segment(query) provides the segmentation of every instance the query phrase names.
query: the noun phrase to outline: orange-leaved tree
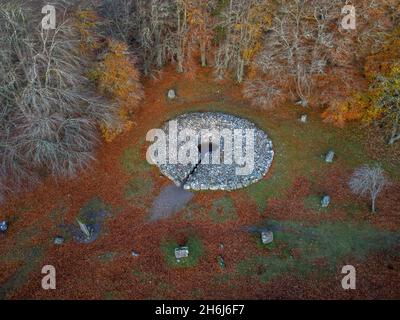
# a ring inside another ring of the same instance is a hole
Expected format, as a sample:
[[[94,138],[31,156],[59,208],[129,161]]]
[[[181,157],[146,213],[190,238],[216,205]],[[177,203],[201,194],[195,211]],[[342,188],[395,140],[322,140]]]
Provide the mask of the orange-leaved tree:
[[[102,124],[101,128],[104,139],[108,142],[112,141],[114,138],[123,132],[130,129],[133,125],[132,116],[138,109],[140,101],[144,97],[143,88],[140,79],[140,73],[135,65],[135,58],[130,55],[127,45],[121,42],[108,39],[102,52],[99,56],[99,61],[90,74],[90,78],[95,81],[97,87],[101,94],[114,101],[118,104],[118,115],[121,123],[116,124]]]
[[[400,38],[400,27],[397,27],[387,35],[385,40],[380,49],[375,53],[366,58],[364,71],[368,84],[368,89],[362,92],[356,92],[349,98],[335,103],[322,114],[326,121],[341,125],[348,121],[361,120],[369,123],[374,122],[379,123],[381,127],[386,129],[386,134],[388,138],[388,143],[392,144],[400,139]]]

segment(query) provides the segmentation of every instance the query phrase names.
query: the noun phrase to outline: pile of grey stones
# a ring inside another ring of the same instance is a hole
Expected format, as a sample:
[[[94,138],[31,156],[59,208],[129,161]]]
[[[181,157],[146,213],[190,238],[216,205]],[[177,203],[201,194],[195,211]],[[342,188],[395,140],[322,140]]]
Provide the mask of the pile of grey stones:
[[[238,175],[235,168],[242,167],[233,160],[231,164],[225,164],[223,158],[220,164],[211,164],[211,156],[206,153],[202,157],[209,157],[209,163],[200,163],[196,168],[194,164],[170,164],[167,160],[167,164],[158,164],[161,172],[178,186],[188,190],[234,190],[246,187],[262,179],[267,173],[272,163],[274,155],[273,146],[272,142],[266,133],[249,120],[229,114],[218,112],[195,112],[183,114],[177,117],[178,133],[184,129],[191,129],[197,132],[199,138],[201,130],[211,130],[215,129],[220,132],[225,129],[231,130],[233,136],[234,129],[242,129],[243,134],[242,139],[243,142],[242,151],[246,155],[245,129],[254,129],[254,170],[247,175]],[[220,139],[220,144],[214,152],[224,153],[224,144],[223,139]],[[167,135],[168,141],[168,132],[169,126],[167,122],[162,129]],[[186,142],[178,142],[178,148],[184,144]],[[234,148],[233,142],[231,147]]]

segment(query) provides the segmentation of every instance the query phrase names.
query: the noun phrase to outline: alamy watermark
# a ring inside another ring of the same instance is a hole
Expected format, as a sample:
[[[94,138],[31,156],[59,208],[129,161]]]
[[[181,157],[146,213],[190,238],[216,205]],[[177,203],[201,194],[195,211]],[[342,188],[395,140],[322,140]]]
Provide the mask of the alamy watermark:
[[[41,286],[42,284],[42,289],[47,290],[55,290],[56,288],[56,270],[54,266],[50,265],[44,265],[41,271],[42,274],[46,274],[45,275],[42,279]]]
[[[42,8],[42,14],[45,14],[41,22],[43,30],[52,30],[56,29],[56,10],[54,6],[52,5],[47,5]]]
[[[342,14],[345,15],[342,20],[341,24],[343,29],[346,30],[355,30],[356,28],[356,8],[352,5],[345,5],[342,9]]]
[[[188,165],[204,165],[211,164],[236,165],[235,172],[238,175],[248,175],[252,173],[254,169],[255,157],[255,129],[202,129],[198,131],[188,128],[184,128],[178,131],[178,124],[176,120],[171,120],[168,124],[168,135],[161,129],[153,129],[148,132],[146,136],[146,140],[154,143],[147,150],[146,158],[149,163],[159,165],[169,164],[173,165],[177,164]]]
[[[345,278],[344,276],[341,282],[342,288],[345,290],[355,290],[356,288],[356,270],[354,266],[350,265],[344,265],[342,269],[342,274],[346,274]]]

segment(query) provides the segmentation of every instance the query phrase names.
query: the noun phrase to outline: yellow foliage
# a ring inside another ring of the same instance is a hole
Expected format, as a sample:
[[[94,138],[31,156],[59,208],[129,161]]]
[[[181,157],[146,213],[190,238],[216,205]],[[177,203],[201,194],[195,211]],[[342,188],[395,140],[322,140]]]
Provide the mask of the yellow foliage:
[[[368,121],[372,116],[372,114],[369,114],[369,100],[368,96],[358,93],[354,93],[350,99],[337,101],[333,101],[329,108],[324,111],[322,115],[324,121],[333,123],[338,126],[342,127],[346,122],[359,120],[363,119]]]
[[[95,12],[90,10],[80,10],[75,13],[75,26],[80,36],[80,49],[82,54],[86,55],[92,52],[93,50],[98,48],[98,43],[96,39],[94,30],[98,24],[99,18]]]
[[[118,116],[122,125],[115,127],[111,127],[107,125],[102,125],[101,128],[104,139],[108,142],[112,141],[117,136],[123,132],[132,128],[133,123],[130,119],[132,115],[138,107],[140,101],[143,97],[143,90],[140,81],[140,75],[133,62],[129,57],[127,46],[123,43],[117,41],[107,40],[106,52],[102,61],[98,63],[94,69],[90,74],[90,78],[95,81],[100,92],[105,96],[113,100],[117,101],[119,108]]]
[[[379,52],[370,56],[366,60],[365,67],[365,72],[366,76],[369,81],[373,81],[377,74],[388,74],[391,70],[394,64],[400,60],[400,27],[397,27],[390,33],[386,36],[386,40]]]
[[[242,50],[242,56],[248,63],[258,54],[262,47],[262,43],[261,42],[264,29],[265,30],[271,25],[272,21],[272,17],[271,10],[270,6],[266,3],[260,4],[250,9],[248,23],[246,24],[238,24],[234,26],[239,30],[242,28],[247,28],[248,37],[250,40],[249,44]]]
[[[333,102],[329,108],[322,114],[323,118],[328,122],[332,122],[339,126],[343,126],[345,122],[359,120],[369,122],[386,117],[397,116],[396,112],[382,106],[382,100],[390,98],[392,102],[400,90],[400,64],[397,62],[400,61],[400,26],[388,34],[385,42],[379,52],[367,57],[365,65],[365,74],[370,88],[365,93],[356,93],[349,100]]]

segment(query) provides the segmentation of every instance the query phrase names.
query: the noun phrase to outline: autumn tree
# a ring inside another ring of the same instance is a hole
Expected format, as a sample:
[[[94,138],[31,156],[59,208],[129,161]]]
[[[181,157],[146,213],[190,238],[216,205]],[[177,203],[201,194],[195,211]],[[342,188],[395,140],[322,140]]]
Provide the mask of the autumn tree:
[[[126,44],[113,40],[107,40],[104,47],[99,55],[98,62],[90,73],[90,78],[95,82],[100,93],[116,103],[118,121],[114,123],[105,123],[101,125],[103,136],[107,142],[111,142],[116,136],[132,127],[133,123],[132,119],[139,106],[140,100],[144,97],[143,88],[140,79],[140,74],[135,65],[134,56],[131,55]]]
[[[200,60],[202,68],[207,66],[207,49],[212,50],[211,45],[214,34],[214,26],[215,20],[212,14],[217,1],[212,0],[188,0],[189,6],[188,19],[189,29],[190,45],[194,46],[199,48],[200,54]]]
[[[320,1],[288,0],[283,0],[279,2],[271,24],[263,38],[262,50],[255,62],[259,75],[255,82],[251,83],[252,79],[245,87],[245,94],[257,101],[264,94],[273,99],[273,95],[292,94],[297,99],[299,104],[307,106],[318,78],[326,74],[329,65],[335,63],[335,54],[340,47],[337,43],[337,38],[338,23],[340,16],[341,1],[336,0],[330,1],[324,0]],[[266,80],[262,87],[258,79]],[[260,91],[255,90],[258,84]]]
[[[271,20],[270,1],[264,0],[251,0],[247,1],[237,0],[230,0],[225,4],[225,8],[221,11],[220,16],[216,25],[222,34],[223,38],[219,43],[216,51],[215,66],[215,73],[218,79],[222,79],[227,71],[232,70],[235,80],[240,83],[243,81],[246,68],[261,48],[260,40],[263,33],[269,25]]]
[[[73,176],[81,169],[86,167],[93,158],[94,149],[98,140],[97,125],[115,122],[115,107],[95,94],[94,88],[86,76],[88,61],[80,54],[80,34],[76,27],[74,16],[68,9],[59,16],[56,30],[44,30],[36,23],[42,19],[41,11],[32,9],[22,2],[4,1],[0,5],[0,40],[2,44],[0,53],[0,193],[30,184],[49,174],[55,176]]]
[[[387,35],[379,40],[379,46],[365,60],[364,73],[365,85],[361,86],[350,95],[335,105],[331,105],[323,114],[324,120],[338,124],[343,126],[345,122],[352,121],[362,121],[372,124],[379,124],[380,128],[384,128],[388,143],[393,144],[400,139],[400,132],[399,95],[400,85],[399,78],[400,42],[400,27],[388,32],[380,31]]]

